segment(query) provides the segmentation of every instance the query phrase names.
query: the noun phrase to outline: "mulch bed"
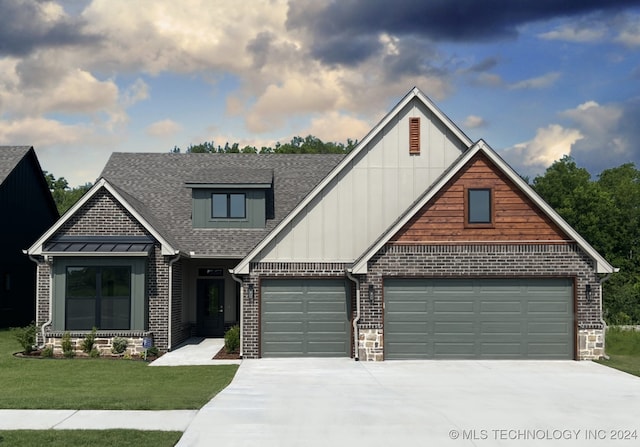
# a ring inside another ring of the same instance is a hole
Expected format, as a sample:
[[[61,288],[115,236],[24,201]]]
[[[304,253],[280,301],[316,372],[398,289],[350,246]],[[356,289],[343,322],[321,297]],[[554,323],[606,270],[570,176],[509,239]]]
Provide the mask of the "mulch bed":
[[[144,357],[139,355],[134,355],[126,359],[123,355],[112,355],[102,354],[98,357],[90,357],[89,355],[82,353],[83,354],[78,353],[71,359],[92,359],[94,358],[116,360],[124,360],[145,361]],[[40,350],[36,350],[29,353],[19,352],[14,353],[13,356],[18,358],[39,359],[70,359],[61,354],[55,354],[50,357],[43,357]],[[149,362],[155,360],[160,356],[154,356],[148,355],[146,361]]]
[[[240,359],[239,353],[237,352],[233,353],[233,352],[229,353],[227,352],[225,347],[223,345],[223,348],[212,358],[215,360],[235,360]]]

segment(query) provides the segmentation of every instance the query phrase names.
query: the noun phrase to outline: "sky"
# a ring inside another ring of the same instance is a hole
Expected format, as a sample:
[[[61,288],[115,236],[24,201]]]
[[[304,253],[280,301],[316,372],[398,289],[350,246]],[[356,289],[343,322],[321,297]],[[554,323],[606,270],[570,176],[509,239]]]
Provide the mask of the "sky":
[[[640,43],[640,0],[285,0],[226,1],[222,0],[0,0],[0,145],[34,145],[43,169],[75,186],[95,181],[111,152],[164,152],[208,141],[224,146],[226,142],[261,147],[311,134],[328,141],[360,140],[413,86],[417,86],[474,141],[482,138],[522,175],[533,177],[566,154],[594,174],[630,161],[640,166]]]

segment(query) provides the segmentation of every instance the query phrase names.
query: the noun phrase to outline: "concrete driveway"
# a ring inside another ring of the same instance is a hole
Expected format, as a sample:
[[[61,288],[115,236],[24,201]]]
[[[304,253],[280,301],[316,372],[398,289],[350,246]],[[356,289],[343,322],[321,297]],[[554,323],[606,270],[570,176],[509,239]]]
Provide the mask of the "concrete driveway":
[[[355,362],[349,359],[263,359],[244,361],[231,385],[200,410],[177,446],[326,446],[333,447],[357,445],[370,446],[504,446],[637,445],[640,441],[640,378],[589,362],[557,361],[407,361],[376,363]]]

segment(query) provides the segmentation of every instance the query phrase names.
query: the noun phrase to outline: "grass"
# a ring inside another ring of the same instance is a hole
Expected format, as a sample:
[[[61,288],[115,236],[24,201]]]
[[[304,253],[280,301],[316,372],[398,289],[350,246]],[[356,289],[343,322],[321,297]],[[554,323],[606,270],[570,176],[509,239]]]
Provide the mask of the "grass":
[[[161,447],[175,446],[183,432],[171,431],[148,431],[126,430],[7,430],[0,432],[0,447],[39,447],[43,446],[52,447]]]
[[[640,331],[636,331],[622,330],[613,326],[607,330],[605,341],[606,341],[606,354],[610,357],[609,360],[600,360],[599,363],[640,377]]]
[[[146,362],[127,360],[95,359],[42,359],[16,358],[12,354],[22,350],[8,330],[0,330],[0,408],[7,409],[98,409],[133,410],[198,409],[228,385],[237,371],[238,365],[203,366],[149,367]]]

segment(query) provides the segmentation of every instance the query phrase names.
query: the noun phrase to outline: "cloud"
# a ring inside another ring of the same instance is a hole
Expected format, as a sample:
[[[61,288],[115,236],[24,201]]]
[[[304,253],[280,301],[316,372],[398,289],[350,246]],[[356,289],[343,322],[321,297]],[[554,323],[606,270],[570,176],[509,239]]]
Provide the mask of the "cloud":
[[[598,135],[606,135],[611,133],[615,128],[623,115],[623,111],[621,107],[617,105],[613,105],[603,106],[594,101],[588,101],[572,109],[566,110],[561,113],[562,116],[570,119],[582,129],[586,132],[593,136]]]
[[[77,18],[67,16],[62,7],[53,1],[20,0],[0,1],[0,55],[24,56],[40,48],[49,48],[69,46],[99,41],[99,36],[86,33],[84,29],[85,22]]]
[[[542,89],[547,88],[551,86],[560,78],[561,74],[558,72],[551,72],[544,75],[537,77],[523,80],[509,85],[509,89],[515,90],[526,89]]]
[[[368,133],[372,125],[369,121],[359,119],[352,116],[343,114],[336,111],[331,111],[311,120],[310,126],[301,134],[316,136],[324,141],[339,142],[346,143],[347,139],[360,140]]]
[[[313,57],[330,64],[358,65],[379,52],[382,48],[379,40],[372,38],[382,33],[403,37],[410,36],[431,41],[474,42],[511,38],[518,36],[518,27],[527,23],[559,17],[581,16],[598,11],[616,10],[636,3],[631,0],[612,0],[605,2],[590,0],[515,2],[511,0],[487,0],[480,3],[476,0],[434,1],[397,0],[391,8],[386,0],[352,0],[330,1],[307,0],[291,2],[287,19],[288,29],[307,32],[312,36],[308,39]]]
[[[564,128],[557,124],[552,124],[544,128],[537,129],[535,137],[529,141],[517,144],[503,152],[506,159],[521,173],[527,173],[538,170],[544,169],[563,156],[572,154],[572,147],[578,141],[585,137],[579,130],[570,128]]]
[[[167,119],[155,122],[148,126],[145,130],[146,134],[150,136],[160,138],[172,136],[182,130],[182,126],[178,123],[170,119]]]
[[[620,43],[628,47],[636,47],[640,46],[640,15],[634,15],[626,18],[621,26],[620,32],[615,40]]]
[[[484,118],[474,115],[470,115],[465,118],[463,125],[464,127],[473,129],[474,128],[479,128],[484,127],[488,124],[487,123]]]
[[[573,126],[577,126],[585,137],[575,145],[573,154],[576,160],[594,172],[598,172],[604,167],[610,167],[639,159],[640,151],[635,143],[640,137],[640,130],[636,124],[640,119],[640,99],[636,98],[624,102],[602,105],[594,101],[588,101],[572,109],[563,111],[560,116],[569,120]]]
[[[550,31],[538,35],[539,38],[546,40],[556,40],[577,43],[589,43],[601,41],[607,36],[607,27],[602,18],[589,17],[582,20],[562,24]]]

